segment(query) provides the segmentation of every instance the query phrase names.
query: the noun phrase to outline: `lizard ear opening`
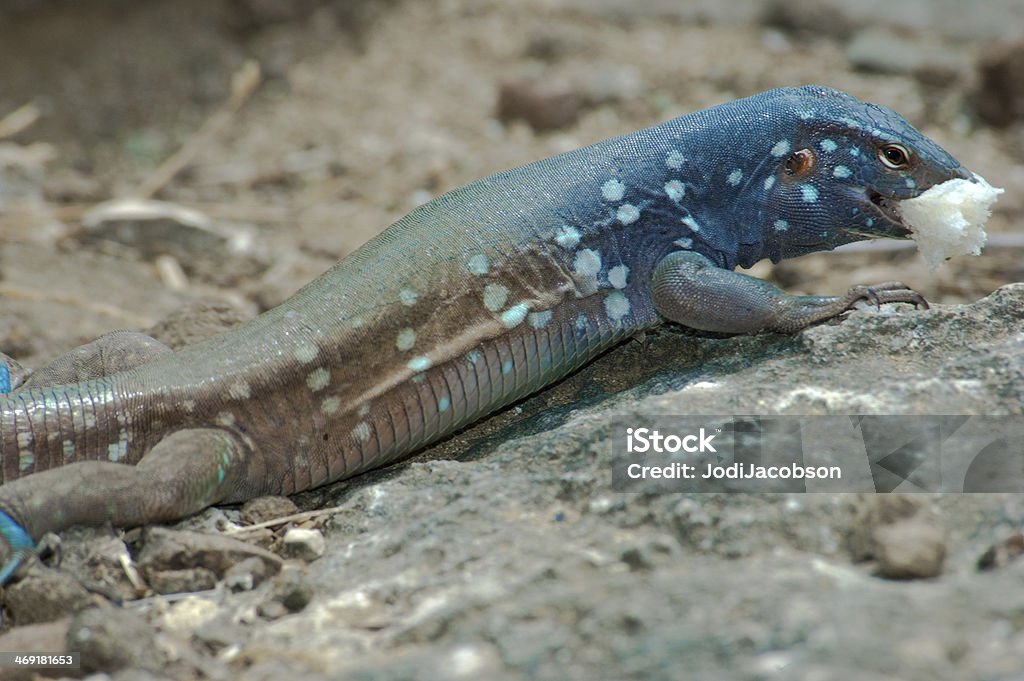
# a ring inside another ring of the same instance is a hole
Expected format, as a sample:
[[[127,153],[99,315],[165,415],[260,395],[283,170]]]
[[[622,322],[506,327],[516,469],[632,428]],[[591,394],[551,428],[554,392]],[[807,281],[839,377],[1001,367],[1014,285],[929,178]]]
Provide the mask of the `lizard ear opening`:
[[[816,164],[816,157],[813,151],[807,148],[803,148],[792,152],[783,163],[784,172],[789,177],[795,179],[799,179],[808,175],[813,169]]]

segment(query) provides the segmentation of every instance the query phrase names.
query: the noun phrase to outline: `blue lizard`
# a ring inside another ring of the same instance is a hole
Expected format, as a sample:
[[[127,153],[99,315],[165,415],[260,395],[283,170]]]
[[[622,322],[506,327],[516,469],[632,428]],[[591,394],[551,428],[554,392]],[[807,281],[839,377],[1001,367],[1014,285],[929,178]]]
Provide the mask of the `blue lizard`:
[[[892,111],[825,87],[813,86],[772,90],[474,182],[421,206],[278,307],[235,330],[172,354],[128,362],[124,372],[89,360],[126,341],[102,340],[0,400],[0,534],[11,555],[0,579],[6,579],[43,533],[76,524],[136,525],[180,518],[216,503],[300,491],[392,462],[566,375],[619,341],[666,320],[718,332],[794,331],[841,314],[859,301],[925,303],[901,283],[854,288],[843,296],[794,296],[732,269],[824,250],[861,239],[908,237],[896,204],[948,179],[971,177],[954,158]]]

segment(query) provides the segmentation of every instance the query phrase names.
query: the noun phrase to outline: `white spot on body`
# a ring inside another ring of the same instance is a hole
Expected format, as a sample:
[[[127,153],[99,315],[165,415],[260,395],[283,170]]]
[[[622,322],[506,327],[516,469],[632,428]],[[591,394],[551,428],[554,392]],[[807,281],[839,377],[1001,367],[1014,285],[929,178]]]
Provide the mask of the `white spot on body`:
[[[741,169],[735,169],[731,171],[727,178],[727,183],[732,186],[738,186],[741,182],[743,177],[743,173]]]
[[[698,222],[691,216],[687,216],[682,219],[682,223],[686,225],[695,232],[700,232],[700,226]]]
[[[561,247],[567,249],[575,248],[579,243],[581,236],[578,230],[570,226],[563,226],[556,231],[555,238],[555,242]]]
[[[604,300],[606,312],[612,321],[618,322],[630,312],[631,305],[628,299],[621,291],[612,291]]]
[[[664,190],[669,199],[677,203],[683,199],[685,195],[685,186],[680,180],[669,180],[664,186]]]
[[[236,419],[233,413],[225,411],[222,411],[217,414],[214,421],[219,425],[227,427],[235,426]]]
[[[367,402],[360,405],[357,411],[358,416],[362,417],[366,417],[370,412],[371,408],[370,403]]]
[[[535,329],[541,329],[546,327],[553,317],[553,313],[550,309],[543,311],[531,313],[527,316],[527,321],[530,326]]]
[[[108,448],[107,457],[110,462],[116,463],[124,459],[127,454],[127,441],[122,439],[115,443],[108,444]]]
[[[360,442],[365,442],[369,440],[371,433],[369,425],[365,422],[361,422],[355,426],[352,431],[352,436]]]
[[[70,459],[74,457],[76,449],[73,440],[66,439],[62,441],[62,451],[63,455],[66,459]]]
[[[860,149],[857,147],[851,147],[849,150],[849,154],[852,156],[857,157],[860,155]]]
[[[775,230],[780,232],[788,230],[789,226],[786,220],[779,219],[774,222],[773,226]]]
[[[634,204],[624,203],[616,210],[616,218],[621,224],[626,225],[632,224],[638,220],[640,216],[640,209],[633,205]]]
[[[801,196],[804,202],[809,203],[815,203],[818,199],[819,194],[817,189],[813,185],[805,184],[801,186]]]
[[[600,254],[596,250],[590,249],[583,249],[576,254],[573,265],[575,273],[582,277],[593,278],[597,275],[601,268],[602,263]]]
[[[182,406],[186,412],[191,413],[195,410],[196,404],[195,400],[191,399],[186,399],[182,401]]]
[[[402,289],[399,293],[399,298],[402,304],[406,306],[413,306],[417,302],[419,295],[418,293],[410,289]]]
[[[306,381],[308,387],[311,391],[315,392],[325,389],[330,383],[330,371],[322,367],[313,371],[307,376]]]
[[[676,150],[672,150],[666,155],[665,163],[668,168],[675,170],[681,169],[685,161],[685,158],[682,153]]]
[[[837,144],[833,140],[829,139],[825,139],[820,142],[820,146],[823,151],[827,153],[834,152],[837,148]]]
[[[851,176],[851,172],[849,168],[843,165],[837,165],[833,171],[833,175],[835,178],[842,179],[848,178]]]
[[[619,265],[612,268],[608,271],[608,281],[615,289],[624,289],[627,285],[628,276],[630,269],[625,265]]]
[[[775,157],[778,158],[782,157],[790,151],[791,145],[788,140],[779,140],[772,148],[770,153]]]
[[[774,186],[775,182],[775,176],[768,176],[764,181],[763,185],[765,190],[770,190]]]
[[[693,245],[693,240],[690,238],[684,238],[676,240],[672,243],[684,249],[691,249]]]
[[[604,200],[610,202],[616,202],[623,199],[625,192],[625,187],[621,181],[613,178],[605,182],[601,188],[601,195]]]
[[[313,362],[317,357],[319,353],[319,349],[313,342],[303,341],[298,344],[293,351],[293,357],[299,362],[303,364],[308,364]]]
[[[907,187],[913,189],[917,187],[915,180],[912,178],[909,177],[905,178],[905,183]]]
[[[228,394],[231,398],[240,400],[249,399],[251,395],[251,391],[249,383],[243,380],[241,380],[231,384],[228,388]]]
[[[19,449],[31,449],[34,440],[32,432],[26,431],[22,431],[17,433],[16,439],[17,445]]]
[[[340,398],[336,396],[332,396],[324,399],[321,403],[320,409],[322,413],[329,415],[333,414],[340,408],[341,402]]]
[[[529,311],[529,306],[525,303],[520,303],[511,307],[501,314],[501,323],[507,328],[511,329],[516,327],[524,321]]]
[[[467,267],[469,272],[475,275],[480,276],[486,275],[489,271],[490,263],[486,255],[482,254],[473,255],[467,262]]]
[[[414,329],[410,328],[403,328],[398,334],[396,340],[396,346],[399,351],[408,351],[414,346],[416,338],[416,333]]]
[[[407,365],[409,369],[415,372],[420,372],[425,371],[431,367],[432,363],[429,357],[425,356],[419,356],[410,360]]]
[[[20,450],[18,455],[19,457],[19,471],[25,471],[31,468],[34,464],[34,453],[30,450]]]
[[[485,308],[493,312],[497,312],[502,309],[507,301],[509,291],[507,287],[497,284],[489,284],[484,288],[483,295],[483,303]]]

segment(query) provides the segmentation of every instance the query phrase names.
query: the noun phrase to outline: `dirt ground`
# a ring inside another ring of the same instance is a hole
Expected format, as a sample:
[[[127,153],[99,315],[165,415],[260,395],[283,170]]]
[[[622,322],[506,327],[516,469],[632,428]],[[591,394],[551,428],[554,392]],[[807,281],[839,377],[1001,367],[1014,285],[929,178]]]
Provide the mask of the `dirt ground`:
[[[929,496],[906,515],[942,518],[947,570],[929,580],[888,581],[857,564],[842,539],[863,501],[840,495],[732,495],[642,500],[612,492],[593,466],[604,410],[720,408],[723,413],[856,413],[858,409],[972,414],[1021,412],[1020,291],[962,308],[1024,277],[1024,46],[1018,42],[1020,0],[673,1],[545,0],[94,1],[0,3],[0,349],[31,367],[112,329],[153,327],[184,343],[217,322],[189,314],[215,302],[220,318],[244,319],[273,306],[421,202],[480,177],[772,87],[820,82],[896,109],[992,184],[1005,188],[989,226],[990,243],[982,257],[961,257],[933,272],[904,244],[866,245],[754,269],[793,292],[835,293],[857,284],[900,279],[945,308],[924,323],[942,341],[916,346],[917,360],[870,375],[873,357],[897,358],[916,328],[866,319],[799,337],[703,341],[673,334],[612,352],[600,365],[395,469],[299,498],[301,508],[341,507],[327,527],[328,553],[249,592],[216,587],[197,600],[152,598],[110,611],[111,593],[35,619],[29,640],[54,641],[125,618],[164,658],[97,657],[92,669],[125,678],[335,678],[1024,679],[1022,567],[978,574],[976,557],[1013,530],[1024,508],[1017,495]],[[773,387],[781,375],[865,399],[750,402],[742,377]],[[108,200],[142,195],[168,202],[160,220],[112,219]],[[732,390],[695,404],[686,386],[711,374],[707,367],[722,367]],[[287,614],[268,607],[305,588],[310,602]],[[70,535],[69,553],[118,534]],[[100,604],[101,621],[67,618],[85,604]],[[827,373],[849,358],[864,374]],[[907,369],[908,394],[885,381]],[[967,378],[985,386],[969,394]]]

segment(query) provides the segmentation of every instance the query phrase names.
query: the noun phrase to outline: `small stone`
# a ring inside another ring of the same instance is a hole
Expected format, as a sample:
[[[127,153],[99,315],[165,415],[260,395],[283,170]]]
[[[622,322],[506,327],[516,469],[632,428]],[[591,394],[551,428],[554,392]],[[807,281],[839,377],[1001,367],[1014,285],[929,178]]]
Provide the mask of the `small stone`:
[[[36,565],[23,580],[7,585],[4,589],[4,607],[6,615],[17,625],[22,625],[54,621],[89,607],[101,604],[101,598],[88,592],[79,582],[63,572]]]
[[[188,569],[174,570],[150,571],[147,575],[147,582],[153,591],[160,594],[188,593],[208,590],[214,588],[217,582],[217,576],[213,571],[203,568],[186,568]]]
[[[241,508],[241,522],[247,525],[253,525],[296,514],[299,510],[295,503],[289,498],[280,496],[263,496],[246,502]]]
[[[576,122],[580,115],[584,98],[567,84],[554,81],[521,79],[503,83],[499,89],[496,116],[503,122],[510,122],[516,120],[525,120],[535,131],[542,132],[566,127]]]
[[[251,566],[242,569],[257,582],[280,571],[281,559],[268,551],[230,537],[183,531],[177,531],[154,527],[147,530],[144,543],[137,560],[141,571],[152,584],[155,577],[159,582],[157,573],[204,568],[222,579],[235,566],[250,558],[256,559],[262,566],[258,571]]]
[[[309,562],[322,556],[326,549],[325,539],[321,531],[315,529],[289,528],[282,539],[282,554],[290,558],[296,558]]]
[[[159,669],[162,663],[157,652],[155,631],[141,615],[128,609],[114,611],[110,609],[90,608],[73,617],[69,626],[66,640],[68,649],[80,652],[81,665],[84,670],[110,672],[129,667],[137,667],[152,670]]]
[[[914,579],[935,577],[941,573],[946,553],[945,531],[940,519],[926,502],[912,495],[885,494],[865,497],[854,509],[854,518],[847,530],[846,539],[847,547],[855,561],[874,560],[877,576],[895,579]]]
[[[272,571],[268,569],[271,565],[254,556],[245,559],[228,569],[224,576],[224,580],[229,589],[236,592],[251,590],[275,574],[279,568]]]
[[[979,62],[980,85],[974,100],[978,116],[988,124],[998,127],[1007,127],[1018,121],[1024,120],[1024,41],[997,44],[986,51]]]

